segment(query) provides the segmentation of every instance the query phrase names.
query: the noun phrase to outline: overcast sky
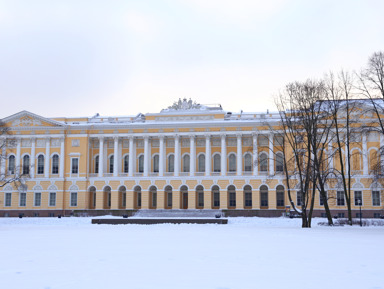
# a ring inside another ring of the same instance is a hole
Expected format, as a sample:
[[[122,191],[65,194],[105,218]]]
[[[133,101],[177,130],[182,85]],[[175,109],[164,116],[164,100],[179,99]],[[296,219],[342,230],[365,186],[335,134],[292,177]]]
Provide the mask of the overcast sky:
[[[258,1],[224,0],[110,0],[38,1],[0,0],[0,87],[1,107],[0,118],[25,110],[47,117],[63,116],[122,115],[134,115],[138,113],[158,112],[180,98],[190,98],[201,104],[220,103],[226,111],[256,111],[275,110],[273,98],[288,82],[319,77],[330,70],[349,69],[358,70],[365,65],[369,56],[375,51],[384,50],[384,0],[323,0],[319,1],[297,0]]]

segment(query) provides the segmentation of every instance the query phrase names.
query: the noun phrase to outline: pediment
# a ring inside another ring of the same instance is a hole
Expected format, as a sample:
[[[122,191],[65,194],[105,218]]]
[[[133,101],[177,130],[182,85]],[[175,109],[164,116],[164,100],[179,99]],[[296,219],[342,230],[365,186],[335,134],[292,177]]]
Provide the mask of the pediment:
[[[17,128],[48,127],[61,127],[65,126],[63,123],[40,116],[27,111],[22,111],[20,112],[5,118],[1,121],[7,126],[13,128]]]

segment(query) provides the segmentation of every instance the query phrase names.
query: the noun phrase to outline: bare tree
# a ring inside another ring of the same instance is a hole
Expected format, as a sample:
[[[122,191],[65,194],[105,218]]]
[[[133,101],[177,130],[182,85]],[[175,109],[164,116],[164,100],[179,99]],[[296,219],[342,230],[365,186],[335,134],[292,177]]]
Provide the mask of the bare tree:
[[[292,207],[302,218],[302,227],[311,227],[311,222],[315,199],[317,184],[321,183],[320,188],[321,194],[325,193],[324,185],[326,180],[324,172],[324,156],[322,150],[325,145],[322,141],[326,143],[329,135],[329,122],[322,105],[324,98],[324,86],[322,82],[308,80],[304,83],[296,82],[287,85],[284,92],[280,95],[276,101],[276,105],[279,110],[284,139],[283,153],[284,163],[284,171],[286,180],[288,197]],[[329,224],[333,224],[328,204],[325,208],[327,212]],[[294,202],[292,196],[294,190],[299,196],[300,203]]]
[[[4,123],[0,121],[0,187],[3,187],[9,184],[13,185],[17,188],[23,188],[26,180],[29,176],[29,174],[23,174],[23,172],[20,173],[20,168],[18,164],[14,164],[13,170],[7,170],[6,165],[7,159],[8,157],[6,153],[6,149],[13,148],[16,146],[15,140],[10,137],[9,132],[9,128]]]
[[[351,161],[353,156],[351,152],[352,146],[352,142],[354,142],[354,135],[361,135],[363,132],[363,128],[354,125],[359,119],[362,113],[359,106],[360,102],[356,97],[356,93],[353,91],[354,87],[354,81],[350,73],[343,71],[341,71],[336,79],[331,72],[327,77],[327,94],[329,106],[329,111],[334,122],[333,129],[333,140],[335,143],[335,157],[334,175],[337,182],[342,184],[343,193],[348,213],[348,223],[352,226],[352,214],[351,205],[353,197],[352,194],[351,186],[353,174]]]

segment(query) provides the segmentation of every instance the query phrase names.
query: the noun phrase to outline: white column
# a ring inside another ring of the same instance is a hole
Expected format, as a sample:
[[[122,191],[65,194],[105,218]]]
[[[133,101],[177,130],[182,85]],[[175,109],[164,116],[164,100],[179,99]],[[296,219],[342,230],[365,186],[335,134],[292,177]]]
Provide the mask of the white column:
[[[362,138],[362,148],[363,166],[363,175],[368,175],[369,171],[368,166],[368,158],[367,141],[367,134],[365,133],[363,133]]]
[[[118,136],[114,136],[114,154],[113,171],[113,176],[116,177],[118,176],[118,170],[119,156],[118,152],[119,142],[119,138]]]
[[[50,165],[49,167],[50,161],[50,137],[47,137],[46,140],[46,153],[44,169],[44,176],[45,178],[49,178],[49,173]]]
[[[195,172],[196,162],[196,150],[195,141],[195,137],[196,136],[192,135],[190,137],[190,176],[194,176]]]
[[[257,175],[258,173],[258,146],[257,139],[258,141],[258,136],[257,134],[253,134],[253,167],[253,175]]]
[[[227,161],[226,144],[226,136],[227,135],[223,134],[221,136],[221,175],[224,176],[226,175],[227,171]]]
[[[208,133],[206,136],[206,147],[205,164],[205,174],[206,176],[210,176],[211,170],[211,151],[210,136]]]
[[[164,175],[165,161],[164,163],[165,157],[164,159],[165,154],[164,147],[164,137],[162,134],[159,138],[159,176],[163,176]]]
[[[6,143],[6,138],[2,138],[1,137],[0,142],[2,146],[1,155],[1,169],[0,173],[1,177],[5,176],[6,168],[6,147],[7,141]]]
[[[64,171],[65,153],[65,149],[64,142],[65,140],[63,136],[60,140],[60,150],[59,167],[59,177],[62,178],[64,177]]]
[[[242,136],[241,134],[237,134],[237,174],[239,177],[242,173]]]
[[[129,177],[133,177],[134,167],[134,162],[136,158],[134,156],[134,140],[133,136],[129,136],[129,166],[128,171]]]
[[[21,171],[21,164],[20,160],[21,156],[21,140],[22,139],[18,138],[16,140],[17,145],[16,148],[15,166],[15,173],[16,175],[20,175]]]
[[[331,141],[328,144],[328,150],[329,166],[329,170],[332,170],[334,168],[333,157],[334,157],[333,154],[333,145]]]
[[[104,137],[99,137],[99,170],[98,175],[99,177],[103,177],[104,165]]]
[[[146,136],[144,138],[144,176],[146,176],[147,178],[149,171],[149,138],[150,137]]]
[[[180,144],[179,135],[176,135],[175,138],[175,143],[174,141],[175,147],[175,155],[174,172],[174,176],[179,176],[180,168]]]
[[[33,136],[31,139],[31,162],[30,177],[33,178],[34,178],[35,174],[35,169],[36,171],[35,164],[35,147],[36,149],[35,143],[35,139]]]
[[[274,173],[274,152],[273,150],[274,146],[273,142],[274,138],[274,136],[271,132],[271,134],[269,134],[269,175],[273,175]]]

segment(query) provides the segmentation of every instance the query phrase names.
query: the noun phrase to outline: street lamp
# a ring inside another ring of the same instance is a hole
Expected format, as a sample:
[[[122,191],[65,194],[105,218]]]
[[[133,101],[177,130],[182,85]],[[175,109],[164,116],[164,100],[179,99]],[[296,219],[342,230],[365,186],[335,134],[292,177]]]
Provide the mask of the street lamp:
[[[360,199],[358,200],[358,204],[360,207],[360,227],[362,227],[362,214],[361,209],[362,203]]]

